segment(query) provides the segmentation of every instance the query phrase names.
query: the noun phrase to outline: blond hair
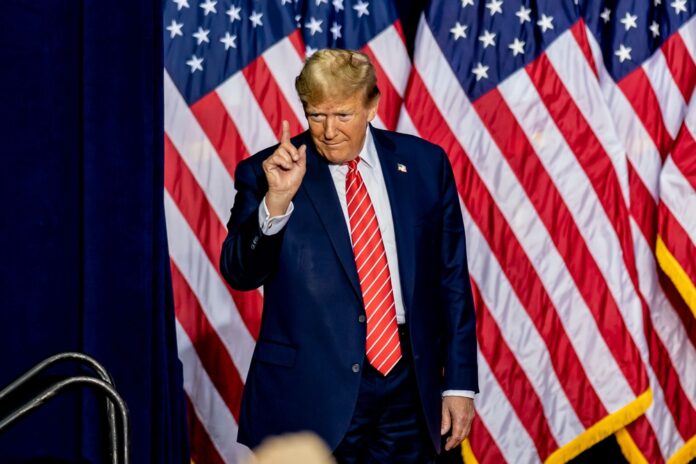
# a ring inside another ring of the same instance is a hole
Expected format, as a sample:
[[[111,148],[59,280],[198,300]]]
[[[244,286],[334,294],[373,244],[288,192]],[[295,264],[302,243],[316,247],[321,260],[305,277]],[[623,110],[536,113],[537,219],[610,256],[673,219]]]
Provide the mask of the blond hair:
[[[380,93],[378,88],[375,70],[367,55],[360,52],[341,49],[323,49],[316,52],[307,59],[302,70],[295,80],[295,86],[300,99],[305,107],[309,103],[314,104],[324,101],[328,98],[345,98],[364,91],[365,104],[368,105],[375,102]]]

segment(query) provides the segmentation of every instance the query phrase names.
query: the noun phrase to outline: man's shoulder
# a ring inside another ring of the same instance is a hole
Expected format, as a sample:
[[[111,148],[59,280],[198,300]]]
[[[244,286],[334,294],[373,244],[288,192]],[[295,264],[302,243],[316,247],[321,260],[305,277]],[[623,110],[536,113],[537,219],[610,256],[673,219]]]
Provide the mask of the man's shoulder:
[[[378,142],[387,148],[399,154],[403,154],[415,156],[431,160],[436,160],[437,156],[433,159],[433,155],[440,155],[445,156],[444,150],[438,145],[414,135],[387,130],[379,129],[373,127],[373,133]]]

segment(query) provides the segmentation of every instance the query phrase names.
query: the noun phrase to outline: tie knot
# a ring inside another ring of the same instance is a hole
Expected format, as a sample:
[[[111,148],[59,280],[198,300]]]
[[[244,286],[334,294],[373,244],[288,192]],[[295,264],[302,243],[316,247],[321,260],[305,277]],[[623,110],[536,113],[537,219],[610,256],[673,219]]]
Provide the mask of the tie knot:
[[[349,172],[355,172],[357,169],[358,162],[360,161],[360,157],[356,157],[356,158],[352,160],[345,163],[348,166]]]

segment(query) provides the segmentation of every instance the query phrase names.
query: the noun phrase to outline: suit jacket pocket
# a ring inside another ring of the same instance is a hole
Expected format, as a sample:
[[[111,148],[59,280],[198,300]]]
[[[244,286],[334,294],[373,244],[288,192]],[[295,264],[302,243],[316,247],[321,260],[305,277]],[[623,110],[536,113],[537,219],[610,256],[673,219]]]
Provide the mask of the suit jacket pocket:
[[[269,341],[261,340],[256,345],[254,357],[257,361],[288,367],[294,367],[296,355],[296,350],[294,347]]]

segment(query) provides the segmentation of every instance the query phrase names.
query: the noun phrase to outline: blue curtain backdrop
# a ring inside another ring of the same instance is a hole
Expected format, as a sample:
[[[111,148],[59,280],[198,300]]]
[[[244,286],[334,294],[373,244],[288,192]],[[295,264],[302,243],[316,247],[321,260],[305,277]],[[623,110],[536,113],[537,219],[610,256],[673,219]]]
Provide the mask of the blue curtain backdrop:
[[[0,240],[0,386],[4,386],[38,361],[59,351],[78,350],[96,357],[113,374],[117,387],[129,405],[132,423],[132,463],[188,462],[181,371],[177,357],[162,200],[162,102],[161,3],[157,1],[75,0],[4,0],[0,2],[1,118],[0,194],[4,202]],[[33,462],[43,457],[70,462],[105,462],[103,406],[92,394],[77,391],[59,397],[0,435],[0,462]],[[58,375],[77,371],[62,366],[36,384],[36,389]]]

